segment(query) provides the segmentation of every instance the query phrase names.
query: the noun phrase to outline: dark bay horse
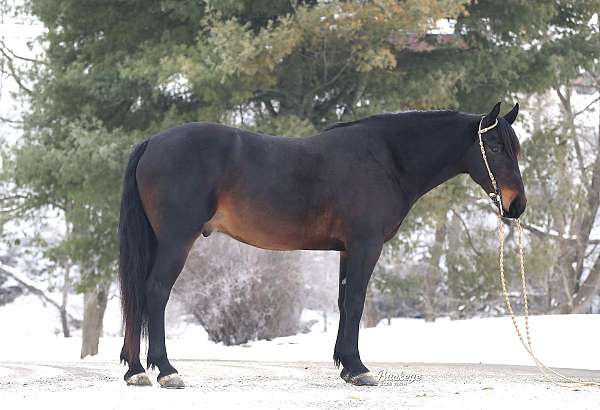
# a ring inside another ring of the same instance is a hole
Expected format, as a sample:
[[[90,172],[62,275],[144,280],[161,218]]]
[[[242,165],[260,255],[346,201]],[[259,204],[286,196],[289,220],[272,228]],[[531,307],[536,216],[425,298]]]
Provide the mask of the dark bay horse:
[[[360,359],[358,347],[359,326],[368,283],[384,243],[393,238],[411,207],[423,194],[458,174],[467,173],[490,195],[495,192],[482,159],[477,129],[497,124],[482,135],[489,164],[498,184],[505,217],[516,218],[525,210],[526,198],[518,164],[519,144],[512,126],[518,112],[518,104],[505,117],[499,117],[499,103],[485,116],[449,111],[424,111],[377,115],[353,122],[336,124],[317,135],[306,138],[286,138],[261,135],[214,123],[192,123],[165,131],[141,143],[132,152],[125,173],[119,228],[120,251],[119,268],[125,335],[121,358],[130,367],[124,376],[129,385],[148,385],[150,381],[139,359],[141,337],[147,331],[149,342],[147,366],[159,368],[158,382],[165,387],[183,387],[183,382],[168,359],[165,344],[164,312],[172,288],[185,263],[190,248],[199,235],[219,231],[248,244],[270,250],[334,250],[340,252],[339,297],[340,320],[333,358],[336,365],[342,364],[341,378],[356,385],[372,385],[377,383]]]

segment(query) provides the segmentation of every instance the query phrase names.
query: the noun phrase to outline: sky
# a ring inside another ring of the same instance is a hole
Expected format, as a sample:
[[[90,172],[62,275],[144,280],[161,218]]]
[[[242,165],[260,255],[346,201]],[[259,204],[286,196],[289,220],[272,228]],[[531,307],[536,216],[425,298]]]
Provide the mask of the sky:
[[[7,5],[12,8],[22,3],[22,0],[4,0],[0,2],[0,39],[7,49],[19,56],[30,58],[40,57],[41,49],[33,40],[43,32],[43,25],[30,19],[19,16],[14,16],[10,11],[2,10],[2,7]],[[11,76],[4,73],[7,69],[3,57],[0,61],[2,68],[2,74],[0,74],[0,117],[12,120],[18,119],[24,107],[14,98],[13,94],[18,91],[18,85]],[[19,134],[18,130],[15,126],[4,121],[0,121],[0,131],[1,139],[9,143],[15,142]]]

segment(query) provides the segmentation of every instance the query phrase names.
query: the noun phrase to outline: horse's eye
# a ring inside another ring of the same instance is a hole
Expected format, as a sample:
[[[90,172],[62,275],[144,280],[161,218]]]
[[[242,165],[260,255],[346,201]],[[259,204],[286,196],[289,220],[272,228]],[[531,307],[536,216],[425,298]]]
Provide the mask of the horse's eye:
[[[496,153],[500,152],[501,148],[500,146],[496,145],[495,145],[491,147],[491,151],[494,153]]]

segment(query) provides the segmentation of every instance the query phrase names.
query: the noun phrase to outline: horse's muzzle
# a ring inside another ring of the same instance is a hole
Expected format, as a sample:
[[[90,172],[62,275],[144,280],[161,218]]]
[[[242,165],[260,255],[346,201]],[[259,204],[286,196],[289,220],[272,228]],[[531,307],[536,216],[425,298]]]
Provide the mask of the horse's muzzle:
[[[514,219],[518,218],[522,215],[526,208],[527,199],[524,195],[520,195],[513,199],[508,210],[504,209],[504,215],[505,217]]]

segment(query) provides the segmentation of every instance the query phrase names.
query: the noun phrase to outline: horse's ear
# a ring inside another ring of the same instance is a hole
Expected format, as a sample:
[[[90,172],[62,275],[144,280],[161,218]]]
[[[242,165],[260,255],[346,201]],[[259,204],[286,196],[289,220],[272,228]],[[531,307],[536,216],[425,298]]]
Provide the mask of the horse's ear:
[[[501,102],[498,102],[492,109],[484,118],[482,122],[482,127],[487,127],[493,124],[496,120],[500,112],[500,108]]]
[[[519,105],[520,104],[516,103],[509,113],[508,113],[503,117],[508,123],[512,125],[514,122],[518,114],[519,110]]]

